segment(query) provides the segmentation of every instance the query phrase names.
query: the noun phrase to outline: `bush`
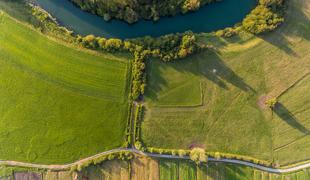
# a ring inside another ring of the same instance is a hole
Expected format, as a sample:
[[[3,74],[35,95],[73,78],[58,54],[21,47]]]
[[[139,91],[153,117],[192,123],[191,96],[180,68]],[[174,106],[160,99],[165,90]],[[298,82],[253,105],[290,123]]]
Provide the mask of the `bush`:
[[[209,158],[207,158],[205,150],[201,148],[194,148],[190,151],[190,155],[189,155],[191,160],[195,162],[197,164],[199,164],[203,162],[207,162],[207,159]]]
[[[219,152],[215,152],[214,157],[216,160],[217,160],[221,159],[221,156]]]
[[[185,150],[180,149],[179,151],[178,149],[178,155],[181,157],[183,157],[187,154]]]
[[[275,107],[278,102],[277,98],[270,98],[272,99],[268,99],[265,101],[265,105],[272,109]]]

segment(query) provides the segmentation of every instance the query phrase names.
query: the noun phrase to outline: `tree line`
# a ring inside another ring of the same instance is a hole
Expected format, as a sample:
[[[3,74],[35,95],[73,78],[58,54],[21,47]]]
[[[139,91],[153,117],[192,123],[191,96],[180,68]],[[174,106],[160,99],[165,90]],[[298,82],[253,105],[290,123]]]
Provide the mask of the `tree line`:
[[[124,0],[120,1],[116,0],[98,0],[94,1],[88,0],[70,0],[82,9],[98,15],[104,17],[105,20],[109,20],[113,18],[124,20],[129,23],[133,23],[137,21],[142,18],[156,21],[162,16],[171,16],[175,15],[179,13],[185,13],[189,11],[194,11],[198,9],[202,6],[206,4],[210,3],[217,0]]]

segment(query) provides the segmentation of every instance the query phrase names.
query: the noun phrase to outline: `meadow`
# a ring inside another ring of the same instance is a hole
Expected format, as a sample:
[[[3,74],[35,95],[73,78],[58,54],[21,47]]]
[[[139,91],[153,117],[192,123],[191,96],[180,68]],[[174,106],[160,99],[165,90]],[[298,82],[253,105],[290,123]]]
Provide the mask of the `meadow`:
[[[255,36],[244,33],[231,38],[221,38],[208,34],[201,34],[200,40],[214,47],[214,50],[210,50],[185,59],[170,63],[165,63],[154,60],[148,61],[148,85],[145,98],[145,105],[146,109],[142,126],[142,139],[146,146],[161,148],[181,148],[188,149],[194,147],[202,147],[209,151],[216,151],[246,155],[274,162],[283,165],[309,159],[309,128],[309,97],[307,92],[310,86],[308,75],[310,71],[309,57],[310,37],[310,2],[305,0],[293,0],[288,2],[286,22],[276,31],[259,36]],[[272,97],[277,97],[279,102],[273,111],[264,105],[264,101]]]
[[[100,152],[119,147],[124,143],[128,106],[129,68],[129,58],[125,55],[102,54],[85,50],[75,46],[66,44],[45,36],[23,23],[17,20],[0,10],[0,92],[0,159],[49,164],[68,163]]]

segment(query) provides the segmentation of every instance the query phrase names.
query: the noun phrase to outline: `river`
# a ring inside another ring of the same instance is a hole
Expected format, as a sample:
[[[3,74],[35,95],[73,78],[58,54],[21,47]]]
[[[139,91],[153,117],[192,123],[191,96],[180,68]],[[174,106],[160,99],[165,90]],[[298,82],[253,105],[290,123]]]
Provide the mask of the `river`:
[[[196,32],[209,32],[232,26],[237,23],[242,21],[242,19],[256,6],[256,0],[222,0],[222,2],[213,3],[205,6],[196,12],[188,13],[184,15],[179,15],[172,17],[162,17],[158,22],[154,22],[145,20],[141,20],[134,24],[129,24],[120,20],[113,20],[108,22],[104,21],[102,17],[97,16],[84,11],[77,7],[67,0],[36,0],[38,4],[56,18],[59,23],[78,34],[85,35],[92,34],[97,36],[101,36],[109,38],[113,37],[122,39],[139,37],[148,35],[155,37],[171,33],[182,32],[189,30]]]

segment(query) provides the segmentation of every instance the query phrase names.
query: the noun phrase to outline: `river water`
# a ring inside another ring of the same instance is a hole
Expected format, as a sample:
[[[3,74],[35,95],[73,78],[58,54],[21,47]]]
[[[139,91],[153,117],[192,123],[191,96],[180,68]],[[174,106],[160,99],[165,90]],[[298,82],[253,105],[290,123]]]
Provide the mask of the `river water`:
[[[190,30],[194,32],[209,32],[232,26],[237,23],[242,21],[242,19],[256,6],[256,0],[222,0],[222,2],[213,3],[205,6],[196,12],[179,15],[172,17],[163,17],[157,22],[142,20],[134,24],[129,24],[120,20],[114,20],[107,22],[101,17],[91,14],[80,9],[67,0],[36,0],[39,5],[55,17],[60,24],[77,33],[83,35],[94,34],[92,35],[101,36],[109,38],[113,37],[122,39],[139,37],[148,35],[155,37],[162,35]]]

